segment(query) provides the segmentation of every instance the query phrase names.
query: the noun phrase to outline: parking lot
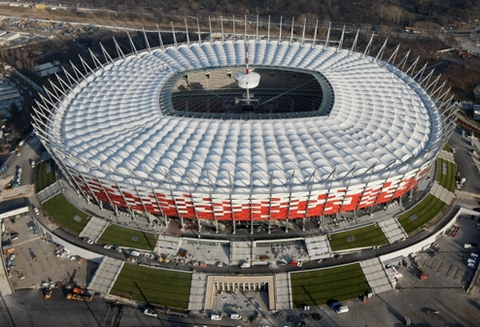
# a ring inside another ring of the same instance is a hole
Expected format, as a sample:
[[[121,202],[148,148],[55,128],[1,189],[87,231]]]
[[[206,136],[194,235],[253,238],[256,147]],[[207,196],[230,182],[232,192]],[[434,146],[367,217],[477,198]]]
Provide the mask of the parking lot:
[[[480,253],[479,242],[480,230],[477,229],[477,221],[471,219],[471,216],[460,216],[454,229],[438,238],[435,245],[419,253],[414,260],[411,257],[406,259],[403,266],[398,269],[403,275],[398,284],[402,288],[417,288],[425,286],[443,288],[459,288],[467,290],[477,269],[478,263],[468,265],[472,253],[475,255]],[[420,280],[420,270],[428,274],[428,280]]]
[[[229,322],[231,315],[239,314],[241,320],[251,322],[255,322],[267,317],[269,312],[268,307],[268,291],[249,291],[239,290],[237,291],[219,291],[217,295],[214,297],[213,304],[213,312],[219,315]]]
[[[53,281],[57,287],[71,283],[83,286],[87,285],[96,268],[93,264],[74,256],[53,244],[49,238],[45,237],[32,221],[31,212],[15,216],[4,220],[4,230],[2,239],[6,266],[8,275],[14,289],[33,288],[41,287],[43,283]]]

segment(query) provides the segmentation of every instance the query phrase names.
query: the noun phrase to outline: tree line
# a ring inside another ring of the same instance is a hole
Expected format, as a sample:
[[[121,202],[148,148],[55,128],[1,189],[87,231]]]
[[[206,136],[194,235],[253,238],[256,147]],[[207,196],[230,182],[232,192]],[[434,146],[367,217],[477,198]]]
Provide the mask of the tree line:
[[[367,24],[383,24],[405,26],[410,26],[417,21],[429,21],[444,26],[453,24],[463,21],[473,21],[480,18],[480,0],[351,0],[347,1],[335,0],[229,0],[135,0],[78,0],[70,2],[62,1],[64,6],[102,8],[127,13],[147,12],[159,15],[195,16],[200,17],[227,15],[247,15],[295,17],[300,20],[315,21],[315,20]]]

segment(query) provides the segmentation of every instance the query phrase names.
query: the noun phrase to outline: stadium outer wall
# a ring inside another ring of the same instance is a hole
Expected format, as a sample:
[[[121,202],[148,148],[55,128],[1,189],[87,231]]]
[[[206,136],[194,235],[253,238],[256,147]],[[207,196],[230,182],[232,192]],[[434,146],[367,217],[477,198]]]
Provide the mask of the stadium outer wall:
[[[308,218],[324,216],[370,208],[390,202],[413,190],[431,166],[431,163],[426,163],[423,168],[416,171],[411,171],[399,177],[387,179],[379,185],[358,185],[344,189],[335,189],[322,193],[309,193],[303,196],[295,193],[286,194],[282,197],[277,195],[257,201],[251,199],[246,204],[244,199],[236,198],[232,195],[210,194],[189,194],[157,193],[141,194],[136,190],[121,188],[117,185],[107,184],[98,179],[92,179],[86,175],[80,175],[75,178],[75,183],[85,195],[99,204],[108,203],[114,208],[125,208],[130,210],[164,216],[202,220],[227,221],[260,221]]]

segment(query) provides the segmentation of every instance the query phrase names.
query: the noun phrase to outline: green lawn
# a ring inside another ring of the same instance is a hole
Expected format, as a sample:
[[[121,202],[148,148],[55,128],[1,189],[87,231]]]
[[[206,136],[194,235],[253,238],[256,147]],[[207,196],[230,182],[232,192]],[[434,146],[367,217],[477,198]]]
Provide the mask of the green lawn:
[[[389,243],[386,237],[381,229],[375,224],[367,226],[342,232],[330,234],[329,237],[329,241],[332,251],[366,247],[388,244]]]
[[[104,244],[115,245],[123,247],[129,247],[138,249],[151,250],[155,249],[157,238],[156,234],[149,233],[134,229],[129,228],[114,224],[110,224],[106,229],[100,238],[96,243]]]
[[[129,264],[125,264],[116,280],[110,293],[119,296],[132,299],[136,301],[161,305],[171,307],[187,309],[189,300],[190,289],[192,274],[188,273],[152,268]]]
[[[455,190],[456,165],[449,161],[442,159],[437,159],[437,169],[435,178],[438,183],[449,191],[454,192]]]
[[[36,193],[44,189],[48,186],[52,184],[56,181],[55,174],[55,163],[52,158],[41,162],[36,165],[37,172],[36,175],[36,181],[35,185]]]
[[[397,217],[397,218],[405,231],[408,235],[411,235],[420,228],[422,227],[432,219],[438,215],[446,205],[443,201],[431,194],[428,194],[425,198],[414,207]]]
[[[85,213],[81,211],[74,206],[65,198],[63,194],[59,194],[42,204],[44,208],[48,213],[51,218],[57,222],[60,226],[69,231],[73,233],[78,235],[87,223],[90,217]]]
[[[290,277],[291,281],[292,295],[293,306],[297,308],[304,305],[317,306],[326,305],[328,300],[334,299],[342,301],[356,298],[371,290],[359,263],[349,265],[319,270],[296,273],[291,273]]]

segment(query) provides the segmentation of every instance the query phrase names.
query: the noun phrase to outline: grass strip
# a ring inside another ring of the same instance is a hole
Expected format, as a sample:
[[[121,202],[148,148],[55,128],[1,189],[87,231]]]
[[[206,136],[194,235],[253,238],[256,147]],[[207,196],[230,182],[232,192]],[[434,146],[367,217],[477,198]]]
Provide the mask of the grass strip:
[[[446,205],[443,201],[431,194],[428,194],[424,199],[414,207],[397,217],[398,220],[407,234],[410,235],[412,234],[422,227],[440,213]],[[417,217],[413,220],[411,218],[415,216]]]
[[[125,264],[115,282],[110,293],[119,296],[146,303],[156,304],[171,307],[187,309],[188,307],[192,274],[188,273],[152,268],[129,264]]]
[[[354,229],[332,234],[329,235],[329,241],[332,251],[336,251],[348,249],[360,248],[364,247],[377,246],[381,245],[388,244],[388,241],[382,230],[375,224],[371,225]],[[349,241],[349,237],[354,239],[354,241]]]
[[[56,181],[55,172],[55,163],[53,159],[49,159],[36,164],[37,173],[36,174],[35,189],[37,193],[52,184]]]
[[[47,211],[50,217],[58,223],[61,227],[70,232],[74,234],[78,235],[87,223],[90,217],[85,213],[78,209],[74,206],[65,198],[63,194],[58,194],[42,204],[45,211]]]
[[[101,236],[97,243],[104,244],[115,245],[123,247],[129,247],[138,249],[151,250],[155,248],[157,239],[157,235],[155,234],[142,231],[114,224],[110,224],[105,230]]]
[[[337,267],[297,273],[291,273],[290,277],[292,288],[292,299],[294,307],[301,307],[305,305],[315,306],[326,305],[328,301],[334,299],[340,301],[349,300],[364,295],[371,290],[359,263]]]

